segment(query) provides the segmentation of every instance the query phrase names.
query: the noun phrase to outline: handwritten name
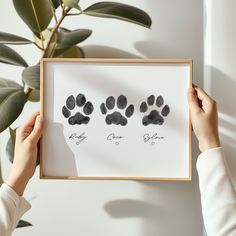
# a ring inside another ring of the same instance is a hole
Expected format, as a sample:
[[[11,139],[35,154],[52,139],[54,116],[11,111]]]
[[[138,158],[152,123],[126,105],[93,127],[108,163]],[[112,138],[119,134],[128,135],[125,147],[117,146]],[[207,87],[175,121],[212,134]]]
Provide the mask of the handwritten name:
[[[76,145],[78,145],[82,142],[87,138],[85,135],[85,133],[83,133],[79,135],[76,133],[72,133],[69,138],[70,139],[72,139],[76,141],[76,143],[75,141]]]
[[[122,136],[118,136],[113,133],[112,133],[108,135],[107,138],[108,141],[117,140],[119,140],[123,138]]]
[[[152,135],[151,135],[148,133],[147,133],[143,135],[143,139],[144,143],[146,143],[150,141],[156,141],[154,140],[164,139],[164,137],[163,136],[159,136],[157,135],[159,134],[155,133]]]

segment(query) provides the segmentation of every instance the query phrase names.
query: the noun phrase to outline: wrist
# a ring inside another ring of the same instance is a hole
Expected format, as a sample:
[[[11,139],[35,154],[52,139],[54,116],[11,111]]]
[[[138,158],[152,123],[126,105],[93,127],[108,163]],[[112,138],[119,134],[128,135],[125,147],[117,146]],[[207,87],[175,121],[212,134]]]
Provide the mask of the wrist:
[[[22,196],[29,180],[30,179],[22,175],[10,174],[10,175],[7,181],[6,180],[6,184],[12,188],[19,196]]]
[[[207,140],[200,142],[199,143],[199,147],[201,152],[203,152],[213,148],[216,148],[221,146],[219,138],[215,138],[213,139]]]

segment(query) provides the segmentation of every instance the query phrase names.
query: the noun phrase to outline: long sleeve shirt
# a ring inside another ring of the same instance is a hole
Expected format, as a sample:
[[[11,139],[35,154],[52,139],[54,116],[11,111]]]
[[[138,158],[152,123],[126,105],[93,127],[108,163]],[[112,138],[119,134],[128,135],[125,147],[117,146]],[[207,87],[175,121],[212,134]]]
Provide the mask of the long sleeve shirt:
[[[24,197],[20,197],[13,189],[6,184],[3,184],[0,188],[0,235],[3,236],[10,236],[17,225],[23,214],[31,208],[31,205],[26,201]]]
[[[198,157],[197,164],[197,169],[199,177],[199,185],[201,196],[201,200],[203,217],[206,231],[208,236],[236,236],[236,195],[229,172],[229,171],[225,162],[224,152],[222,147],[208,150],[204,152]]]

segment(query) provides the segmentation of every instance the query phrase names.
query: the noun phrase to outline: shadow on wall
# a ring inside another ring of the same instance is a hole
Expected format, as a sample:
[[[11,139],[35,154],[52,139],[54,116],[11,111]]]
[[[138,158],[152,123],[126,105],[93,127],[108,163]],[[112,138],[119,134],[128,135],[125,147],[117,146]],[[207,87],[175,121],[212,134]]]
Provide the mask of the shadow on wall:
[[[185,51],[183,51],[181,47],[177,48],[172,43],[168,45],[166,42],[161,42],[158,40],[150,40],[148,41],[141,41],[134,43],[134,46],[136,49],[138,51],[143,55],[148,58],[154,58],[158,56],[158,58],[168,58],[166,59],[173,58],[177,59],[186,58],[191,58],[191,52],[190,55],[187,55]]]
[[[187,54],[186,50],[183,50],[183,46],[181,44],[179,47],[172,43],[164,42],[162,42],[158,40],[154,41],[155,40],[150,40],[148,41],[141,41],[134,43],[134,46],[136,50],[140,53],[146,58],[150,58],[171,59],[193,59],[193,65],[194,78],[195,82],[198,81],[198,85],[202,87],[203,75],[202,71],[203,65],[202,59],[200,59],[198,54],[204,53],[200,51],[197,53],[190,51]]]
[[[140,218],[145,225],[143,235],[181,235],[185,235],[189,232],[198,232],[197,236],[201,230],[202,222],[200,221],[189,221],[189,219],[198,219],[201,209],[200,204],[196,211],[196,205],[193,208],[192,201],[199,204],[199,196],[198,189],[190,182],[163,182],[157,181],[153,182],[147,181],[139,182],[146,195],[145,200],[146,201],[130,199],[117,199],[109,202],[104,205],[104,209],[111,218],[117,219]],[[186,193],[193,193],[191,200]],[[194,172],[193,178],[197,179],[196,172]]]
[[[60,123],[54,122],[54,112],[59,112],[55,110],[55,93],[54,66],[48,75],[48,78],[52,78],[47,85],[51,85],[50,90],[46,89],[44,96],[48,96],[48,91],[50,91],[50,95],[53,101],[48,100],[44,105],[45,112],[44,116],[45,120],[44,131],[43,131],[45,136],[43,142],[43,155],[45,155],[45,162],[41,163],[43,170],[43,174],[47,176],[47,175],[52,176],[58,176],[62,175],[67,176],[69,175],[76,176],[78,175],[77,170],[75,157],[73,153],[67,143],[64,134],[64,125]],[[63,150],[65,154],[61,156],[61,150]],[[52,143],[51,140],[55,140]],[[58,147],[59,144],[60,150]],[[63,170],[63,173],[60,171]],[[67,163],[66,165],[63,163]]]
[[[216,68],[211,66],[207,66],[206,70],[210,73],[210,88],[211,94],[216,101],[218,106],[219,118],[220,134],[222,146],[224,147],[225,152],[229,168],[230,168],[233,179],[236,185],[236,172],[234,171],[236,167],[236,108],[235,104],[236,98],[236,81],[223,72]]]
[[[54,122],[51,122],[47,125],[51,127],[47,128],[53,132],[48,132],[48,138],[47,136],[48,143],[45,142],[45,150],[50,150],[50,154],[46,152],[45,159],[43,163],[43,167],[45,175],[54,176],[78,176],[78,171],[77,169],[75,156],[67,142],[64,133],[65,128],[63,124]],[[49,141],[55,139],[54,135],[56,135],[56,142],[51,142]],[[64,155],[62,155],[61,150],[63,150]],[[56,134],[52,133],[56,131]],[[57,148],[59,144],[60,148]]]
[[[111,201],[105,204],[104,209],[112,218],[152,218],[156,219],[160,215],[160,207],[156,205],[139,200],[127,199],[121,199],[117,200]]]
[[[83,49],[85,52],[86,59],[87,58],[140,58],[139,56],[126,51],[125,51],[115,48],[99,45],[87,45],[89,46],[84,46]]]

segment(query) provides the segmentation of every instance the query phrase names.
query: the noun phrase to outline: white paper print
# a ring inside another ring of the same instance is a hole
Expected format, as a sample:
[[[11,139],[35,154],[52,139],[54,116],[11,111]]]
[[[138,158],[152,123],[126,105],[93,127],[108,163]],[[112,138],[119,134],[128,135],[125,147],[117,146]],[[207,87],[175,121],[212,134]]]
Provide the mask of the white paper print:
[[[44,147],[43,160],[43,168],[45,175],[52,176],[108,177],[167,178],[189,178],[189,117],[187,99],[187,91],[190,81],[190,64],[152,63],[121,63],[91,62],[48,62],[45,68],[44,111],[47,121],[43,142]]]

